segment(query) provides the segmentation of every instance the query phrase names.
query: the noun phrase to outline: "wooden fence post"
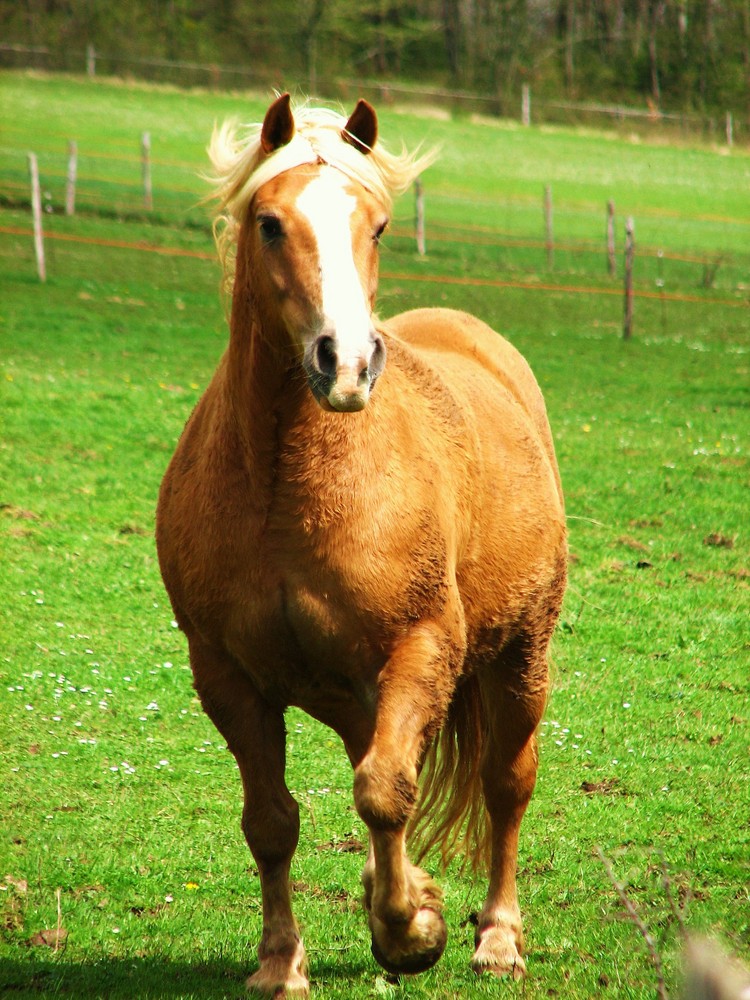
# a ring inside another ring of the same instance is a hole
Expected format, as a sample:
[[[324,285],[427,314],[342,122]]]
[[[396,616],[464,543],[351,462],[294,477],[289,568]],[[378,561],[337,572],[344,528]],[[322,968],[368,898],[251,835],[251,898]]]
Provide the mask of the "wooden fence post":
[[[726,138],[728,147],[732,148],[733,144],[733,119],[732,112],[728,111],[726,114]]]
[[[42,219],[41,194],[37,158],[35,154],[29,152],[28,160],[31,183],[31,197],[35,251],[39,278],[42,282],[46,282],[46,271],[43,236]]]
[[[89,77],[94,77],[96,73],[96,53],[93,44],[88,43],[86,50],[86,72]]]
[[[149,132],[144,132],[142,136],[142,174],[144,193],[144,204],[146,209],[150,211],[153,207],[152,183],[151,172],[151,161],[150,157],[151,147],[151,138]]]
[[[547,266],[550,271],[554,268],[554,248],[553,225],[553,215],[551,187],[547,184],[544,191],[544,210],[545,222],[546,244]]]
[[[68,147],[69,156],[66,183],[65,213],[68,217],[74,215],[75,209],[75,194],[77,175],[77,142],[70,141]]]
[[[664,250],[658,248],[657,255],[658,276],[656,281],[656,285],[659,291],[661,316],[661,331],[663,336],[666,335],[667,323],[665,298],[664,293],[665,283],[663,273]]]
[[[628,217],[626,224],[625,257],[624,313],[623,326],[623,339],[630,339],[632,334],[633,318],[633,297],[632,274],[635,245],[634,234],[634,221],[632,217]]]
[[[522,84],[522,125],[529,126],[531,119],[531,101],[530,88],[529,84]]]
[[[418,253],[422,256],[426,254],[425,235],[424,198],[423,186],[420,177],[415,182],[415,235]]]

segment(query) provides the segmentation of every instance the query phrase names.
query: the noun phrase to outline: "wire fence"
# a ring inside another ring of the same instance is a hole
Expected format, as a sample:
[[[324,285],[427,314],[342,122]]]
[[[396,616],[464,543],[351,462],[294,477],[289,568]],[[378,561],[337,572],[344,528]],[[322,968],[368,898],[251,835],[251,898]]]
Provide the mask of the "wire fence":
[[[615,284],[574,283],[568,273],[550,274],[544,279],[525,277],[521,274],[505,278],[464,274],[443,274],[432,270],[421,273],[398,270],[397,254],[393,254],[381,269],[381,279],[400,285],[433,285],[441,287],[516,290],[536,295],[541,294],[613,298],[622,298],[622,288]],[[203,250],[140,241],[48,230],[44,238],[53,249],[58,244],[72,251],[96,249],[104,273],[113,273],[112,263],[105,255],[112,253],[147,255],[181,261],[216,262],[216,253],[207,245]],[[632,291],[633,298],[658,302],[665,306],[669,303],[695,304],[704,307],[717,307],[748,311],[750,307],[747,297],[733,298],[718,294],[701,294],[658,287],[649,288],[645,281]],[[20,254],[25,258],[30,274],[33,267],[33,246],[34,232],[31,225],[5,225],[0,222],[0,257],[12,255],[17,260],[19,244],[26,248]],[[66,257],[53,252],[53,272],[67,274]]]
[[[383,252],[383,276],[394,280],[495,287],[526,288],[531,291],[566,291],[579,294],[621,295],[622,283],[622,253],[618,253],[617,273],[610,275],[605,240],[555,240],[552,249],[554,257],[550,264],[550,244],[541,232],[535,239],[497,229],[434,221],[427,227],[427,257],[418,258],[416,235],[407,206],[403,206],[388,235]],[[750,254],[717,255],[710,253],[687,253],[644,245],[638,248],[635,296],[670,301],[699,302],[750,307],[750,287],[742,282],[750,273]],[[216,259],[206,210],[185,211],[184,192],[155,189],[155,202],[162,207],[158,225],[138,226],[138,235],[111,238],[73,231],[60,220],[64,215],[62,190],[52,191],[42,183],[43,226],[48,240],[211,261]],[[94,184],[94,190],[81,194],[80,221],[106,222],[112,218],[138,223],[147,219],[136,184],[119,189],[113,201],[102,186]],[[30,254],[32,242],[31,214],[28,210],[28,224],[5,225],[0,212],[0,233],[27,237]],[[419,274],[403,268],[416,260],[422,260]],[[165,198],[173,210],[164,213]],[[16,205],[27,211],[22,199]],[[435,203],[433,213],[440,212]]]
[[[403,281],[426,280],[536,290],[562,289],[606,295],[622,293],[625,218],[618,215],[614,270],[607,232],[609,206],[554,202],[554,225],[548,214],[554,192],[549,186],[536,199],[524,195],[483,197],[472,191],[431,187],[428,174],[424,180],[422,197],[427,205],[427,221],[422,236],[428,253],[419,255],[415,208],[406,195],[401,199],[384,250],[383,271]],[[60,133],[45,131],[36,138],[43,226],[48,239],[71,243],[91,239],[111,248],[213,259],[210,209],[201,201],[207,190],[200,177],[202,151],[196,147],[196,161],[182,160],[149,141],[149,178],[144,184],[143,135],[109,137],[100,148],[78,147],[73,208],[79,220],[115,220],[148,225],[140,236],[115,240],[60,224],[70,200],[70,140]],[[750,290],[750,219],[699,217],[678,220],[686,227],[683,239],[674,219],[664,226],[663,213],[653,209],[636,218],[635,296],[714,302],[747,307]],[[31,196],[25,145],[30,133],[4,129],[5,146],[0,150],[0,207],[28,213],[29,226],[0,219],[0,232],[17,237],[31,234]],[[419,275],[412,273],[413,260],[421,260]]]
[[[536,123],[601,126],[632,132],[653,133],[695,138],[732,145],[750,143],[750,117],[728,111],[722,114],[708,115],[663,111],[654,107],[632,107],[621,104],[565,101],[534,96],[526,86],[511,92],[493,94],[365,78],[317,77],[312,88],[317,96],[348,101],[354,96],[364,96],[383,104],[406,102],[428,104],[461,113],[471,113],[519,119],[525,124]],[[218,90],[238,88],[259,89],[265,92],[284,89],[285,84],[278,71],[263,65],[231,65],[128,56],[118,53],[102,53],[92,47],[55,49],[0,42],[0,68],[24,68],[142,79],[185,86],[201,86]]]
[[[498,232],[478,243],[474,232],[436,223],[430,230],[427,257],[418,258],[414,232],[406,218],[399,219],[391,230],[383,248],[381,278],[392,282],[503,289],[521,289],[533,294],[550,292],[592,296],[622,297],[622,269],[614,277],[608,274],[604,247],[593,242],[556,243],[554,267],[547,264],[549,247],[545,240],[525,240]],[[750,289],[735,280],[740,270],[750,273],[750,257],[726,263],[724,281],[717,281],[717,263],[703,257],[643,248],[639,250],[633,296],[640,299],[702,304],[750,310]],[[111,235],[109,220],[98,217],[80,220],[79,226],[71,229],[70,220],[62,220],[61,208],[49,210],[48,200],[43,226],[46,245],[66,249],[100,248],[105,254],[122,253],[217,262],[208,225],[194,230],[192,239],[186,241],[184,228],[172,224],[148,227],[117,224],[120,236]],[[30,274],[33,268],[33,231],[30,211],[25,222],[7,224],[0,212],[0,240],[14,238],[14,256],[21,240]],[[65,259],[53,252],[52,274],[65,274]],[[112,267],[101,258],[105,272]]]

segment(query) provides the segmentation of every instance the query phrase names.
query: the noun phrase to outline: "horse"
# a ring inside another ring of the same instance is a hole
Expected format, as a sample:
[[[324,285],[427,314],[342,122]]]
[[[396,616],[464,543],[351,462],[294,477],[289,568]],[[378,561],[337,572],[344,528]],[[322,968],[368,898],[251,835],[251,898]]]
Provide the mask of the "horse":
[[[220,219],[217,238],[231,296],[228,345],[173,454],[159,493],[156,535],[160,567],[177,622],[186,635],[195,690],[238,764],[244,792],[242,829],[259,871],[263,918],[257,969],[246,985],[265,997],[308,995],[306,951],[292,909],[289,872],[300,829],[298,805],[285,784],[285,709],[297,706],[338,733],[353,768],[353,802],[370,835],[362,882],[374,958],[390,973],[417,973],[437,963],[447,941],[441,889],[419,864],[429,851],[437,863],[457,856],[488,871],[488,890],[477,920],[472,968],[498,976],[526,974],[516,876],[519,828],[537,777],[537,729],[548,693],[548,649],[566,585],[567,547],[563,495],[543,397],[529,366],[512,345],[474,316],[444,308],[416,309],[383,321],[374,313],[380,243],[395,195],[405,191],[433,154],[391,151],[379,141],[377,112],[362,99],[348,118],[326,108],[294,107],[285,93],[273,101],[260,125],[215,127],[210,147]]]

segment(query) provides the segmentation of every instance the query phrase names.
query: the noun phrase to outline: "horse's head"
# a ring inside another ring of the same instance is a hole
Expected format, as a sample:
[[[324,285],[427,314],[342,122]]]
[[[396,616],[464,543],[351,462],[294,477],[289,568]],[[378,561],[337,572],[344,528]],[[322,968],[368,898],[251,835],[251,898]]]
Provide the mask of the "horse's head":
[[[304,370],[312,393],[324,409],[345,412],[363,409],[385,364],[386,347],[372,320],[378,273],[378,242],[388,222],[387,210],[377,197],[348,172],[326,162],[314,162],[287,169],[261,186],[250,204],[247,222],[255,279],[261,283],[270,300],[269,307],[277,312]],[[287,94],[276,101],[267,112],[261,134],[261,149],[269,158],[293,141],[296,129]],[[371,106],[362,100],[340,133],[340,143],[349,143],[360,159],[368,155],[377,138],[377,118]]]
[[[265,334],[282,338],[281,349],[291,348],[322,408],[343,412],[363,409],[385,364],[385,346],[372,318],[378,277],[378,243],[388,221],[392,195],[404,190],[431,158],[391,154],[377,141],[378,127],[375,110],[361,99],[348,120],[335,112],[308,108],[293,114],[288,93],[271,104],[263,122],[243,145],[229,126],[215,133],[211,153],[217,172],[218,191],[228,224],[219,244],[225,252],[240,232],[239,252],[250,284],[234,290],[239,296],[247,290],[262,313]]]

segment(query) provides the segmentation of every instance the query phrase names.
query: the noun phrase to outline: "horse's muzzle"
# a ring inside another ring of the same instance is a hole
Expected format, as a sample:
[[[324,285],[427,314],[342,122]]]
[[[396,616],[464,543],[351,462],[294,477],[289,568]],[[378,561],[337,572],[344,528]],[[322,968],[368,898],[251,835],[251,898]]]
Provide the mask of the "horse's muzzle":
[[[306,351],[303,364],[311,390],[316,399],[324,410],[340,412],[354,412],[364,409],[368,402],[375,382],[384,369],[386,357],[385,343],[380,335],[373,332],[366,350],[352,357],[341,358],[336,338],[328,334],[320,334]]]

